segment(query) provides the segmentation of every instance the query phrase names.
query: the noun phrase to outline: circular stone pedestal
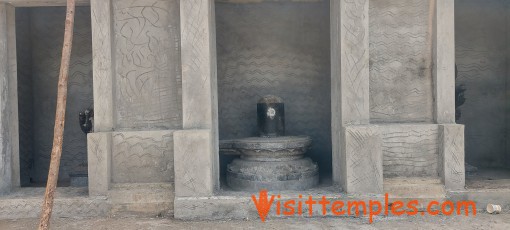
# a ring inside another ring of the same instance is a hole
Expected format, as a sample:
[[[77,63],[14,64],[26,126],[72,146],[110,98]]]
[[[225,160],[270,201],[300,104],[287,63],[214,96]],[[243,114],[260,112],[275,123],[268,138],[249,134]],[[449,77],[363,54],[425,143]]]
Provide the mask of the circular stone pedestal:
[[[241,153],[241,158],[233,161],[227,168],[227,183],[233,190],[250,191],[258,191],[263,189],[275,191],[276,190],[303,190],[311,188],[317,185],[319,181],[318,166],[311,159],[303,157],[311,142],[311,138],[304,136],[287,137],[263,138],[249,138],[237,140],[233,143],[232,147]]]

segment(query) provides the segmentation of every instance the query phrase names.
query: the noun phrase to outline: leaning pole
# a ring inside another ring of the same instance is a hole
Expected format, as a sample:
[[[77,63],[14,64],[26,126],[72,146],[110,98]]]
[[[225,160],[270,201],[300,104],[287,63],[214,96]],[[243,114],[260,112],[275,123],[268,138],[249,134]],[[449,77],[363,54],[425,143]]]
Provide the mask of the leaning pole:
[[[61,63],[59,75],[56,112],[54,131],[52,152],[51,153],[51,158],[45,195],[38,230],[48,230],[54,201],[55,192],[57,185],[62,149],[65,120],[67,93],[68,77],[70,60],[72,47],[74,21],[75,9],[75,0],[67,0],[67,6],[64,38]]]

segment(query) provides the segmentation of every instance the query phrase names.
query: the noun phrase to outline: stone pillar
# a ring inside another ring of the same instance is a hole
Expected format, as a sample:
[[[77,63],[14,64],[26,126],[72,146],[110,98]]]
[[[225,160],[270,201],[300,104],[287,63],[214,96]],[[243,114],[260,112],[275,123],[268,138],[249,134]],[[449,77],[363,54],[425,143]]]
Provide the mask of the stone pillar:
[[[112,56],[113,36],[112,4],[111,0],[90,0],[91,10],[92,40],[93,68],[94,125],[94,133],[87,134],[87,145],[89,192],[89,196],[106,196],[110,187],[111,179],[112,138],[110,132],[114,130],[113,99],[113,87],[114,69]]]
[[[455,123],[455,25],[454,4],[454,0],[435,0],[435,18],[433,26],[434,26],[433,55],[433,75],[435,86],[434,94],[435,96],[435,121],[439,124],[451,124]]]
[[[9,127],[12,162],[12,187],[20,187],[20,168],[19,145],[19,133],[18,110],[18,101],[17,78],[17,60],[16,47],[15,8],[14,6],[6,4],[7,14],[7,43],[8,48],[9,90],[8,94],[9,102]]]
[[[112,131],[114,127],[113,114],[113,83],[114,69],[112,61],[112,7],[111,0],[91,0],[91,21],[92,27],[93,77],[94,105],[94,132],[105,132]]]
[[[15,30],[15,8],[8,4],[0,3],[0,95],[0,194],[5,194],[10,192],[12,188],[19,187],[20,183],[19,172],[19,154],[18,131],[17,78],[16,53]]]
[[[452,124],[453,125],[440,125],[439,145],[439,161],[442,167],[439,167],[440,171],[440,176],[445,185],[445,190],[463,190],[465,186],[465,172],[464,149],[464,126]]]
[[[112,156],[112,134],[108,132],[103,132],[99,133],[89,133],[87,136],[88,172],[88,176],[89,184],[88,182],[89,192],[89,196],[106,196],[110,187],[111,179],[111,170],[112,164],[111,160]]]
[[[345,153],[346,175],[344,188],[347,193],[372,193],[376,194],[383,193],[383,164],[382,141],[382,137],[378,126],[372,125],[364,125],[362,126],[346,126],[344,133]]]
[[[8,53],[7,40],[7,5],[0,2],[0,90],[1,88],[0,95],[0,194],[5,194],[10,192],[12,185],[11,177],[12,173],[11,163],[12,159],[9,143],[9,115],[8,87],[9,81],[8,77],[9,73],[8,64],[8,57],[6,54]]]
[[[183,161],[175,160],[176,164],[176,191],[189,191],[181,194],[201,196],[212,195],[212,191],[219,188],[218,128],[216,52],[214,0],[181,0],[180,5],[181,27],[181,46],[182,80],[183,126],[184,130],[209,130],[210,135],[206,135],[201,131],[175,132],[175,158]],[[188,190],[179,186],[185,186],[177,181],[184,178],[193,181],[201,181],[203,175],[212,175],[210,183],[208,181],[205,187],[195,190]],[[193,174],[185,174],[186,171],[177,169],[181,167],[194,170]],[[200,146],[200,149],[190,148],[190,144]],[[197,164],[197,162],[204,162],[204,164]]]
[[[344,126],[369,124],[370,117],[369,110],[369,0],[331,0],[331,70],[332,122],[333,170],[333,177],[334,183],[342,185],[345,190],[349,190],[347,187],[347,178],[351,176],[347,170],[347,153],[346,146],[348,143],[343,142]]]

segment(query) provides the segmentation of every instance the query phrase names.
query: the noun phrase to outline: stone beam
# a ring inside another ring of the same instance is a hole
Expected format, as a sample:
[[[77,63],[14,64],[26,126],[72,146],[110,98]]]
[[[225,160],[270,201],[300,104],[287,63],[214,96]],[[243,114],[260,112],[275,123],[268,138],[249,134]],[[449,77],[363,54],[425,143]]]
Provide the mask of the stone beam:
[[[335,183],[345,185],[347,175],[345,174],[346,156],[342,154],[342,147],[343,140],[342,136],[344,126],[369,124],[369,22],[369,0],[331,0],[330,4],[331,30],[331,75],[332,119],[331,123],[332,127],[333,165],[333,179]]]
[[[93,70],[94,111],[94,132],[103,132],[112,131],[114,127],[113,114],[113,71],[114,69],[112,61],[112,15],[111,10],[112,6],[110,0],[91,0],[91,14],[92,36]]]
[[[434,0],[430,2],[435,5],[434,34],[433,45],[433,75],[435,88],[434,92],[435,98],[435,121],[439,124],[451,124],[455,123],[455,31],[454,0]]]
[[[181,51],[182,73],[182,93],[183,115],[183,129],[207,129],[211,130],[210,141],[203,139],[199,139],[211,144],[209,146],[204,143],[200,144],[203,148],[201,152],[204,158],[212,156],[215,158],[210,161],[214,173],[213,180],[214,188],[219,189],[219,167],[218,144],[218,120],[217,83],[215,25],[214,0],[181,0],[180,5],[181,27]],[[180,142],[175,142],[176,149],[186,147],[184,146],[178,146]],[[178,183],[175,190],[179,190]],[[176,160],[175,162],[183,163]]]

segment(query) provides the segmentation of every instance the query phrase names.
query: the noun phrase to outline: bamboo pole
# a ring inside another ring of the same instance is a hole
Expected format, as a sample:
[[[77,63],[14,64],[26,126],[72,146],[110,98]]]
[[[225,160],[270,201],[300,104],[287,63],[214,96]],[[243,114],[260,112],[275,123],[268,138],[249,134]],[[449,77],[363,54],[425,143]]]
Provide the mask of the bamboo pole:
[[[51,153],[51,159],[45,195],[38,230],[48,230],[53,206],[55,192],[57,185],[62,149],[65,120],[67,93],[68,78],[70,59],[72,47],[73,33],[75,9],[75,0],[67,0],[67,9],[66,14],[64,38],[61,63],[59,75],[56,112],[54,131],[52,152]]]

